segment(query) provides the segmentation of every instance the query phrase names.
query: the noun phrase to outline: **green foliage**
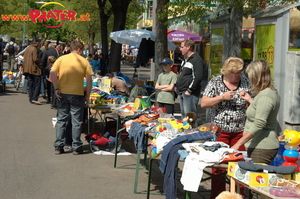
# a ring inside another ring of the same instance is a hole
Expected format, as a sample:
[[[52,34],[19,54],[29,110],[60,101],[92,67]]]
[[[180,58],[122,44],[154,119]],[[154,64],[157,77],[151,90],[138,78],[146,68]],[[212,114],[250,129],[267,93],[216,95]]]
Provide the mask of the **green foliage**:
[[[175,0],[170,2],[169,16],[179,20],[188,23],[192,21],[197,22],[195,23],[200,23],[201,17],[206,15],[208,10],[216,10],[216,7],[218,7],[218,12],[221,12],[217,15],[228,13],[228,9],[235,7],[235,8],[239,8],[243,9],[244,16],[246,17],[250,14],[257,10],[258,10],[266,5],[271,6],[279,4],[284,4],[294,2],[296,1],[288,0],[231,0],[216,0],[218,1],[210,0]],[[180,19],[177,17],[181,15]]]
[[[143,14],[143,13],[146,9],[147,8],[143,6],[144,1],[138,0],[132,0],[130,4],[129,5],[127,15],[126,25],[126,29],[136,29],[136,25],[138,21],[139,16]]]

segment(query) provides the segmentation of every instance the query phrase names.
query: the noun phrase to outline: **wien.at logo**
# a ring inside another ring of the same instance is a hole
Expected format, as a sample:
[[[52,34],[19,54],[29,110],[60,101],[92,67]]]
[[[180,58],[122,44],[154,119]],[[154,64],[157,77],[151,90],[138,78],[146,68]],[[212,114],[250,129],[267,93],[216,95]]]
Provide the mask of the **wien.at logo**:
[[[91,16],[88,13],[84,15],[79,15],[79,17],[76,16],[78,15],[75,11],[67,10],[51,10],[47,11],[35,10],[30,10],[32,11],[28,11],[28,15],[1,15],[2,21],[30,21],[34,23],[39,22],[46,22],[52,19],[62,22],[60,24],[53,26],[42,23],[43,26],[50,28],[55,28],[60,27],[65,23],[62,21],[90,21],[89,17]],[[47,2],[40,7],[40,9],[48,5],[53,4],[58,5],[64,8],[64,7],[65,6],[60,3],[56,2]]]

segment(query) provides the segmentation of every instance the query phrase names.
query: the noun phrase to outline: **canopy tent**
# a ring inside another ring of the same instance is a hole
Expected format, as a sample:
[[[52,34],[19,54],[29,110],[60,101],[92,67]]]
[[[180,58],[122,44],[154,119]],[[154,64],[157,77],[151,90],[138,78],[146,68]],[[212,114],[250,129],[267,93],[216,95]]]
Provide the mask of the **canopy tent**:
[[[133,29],[129,30],[124,30],[112,32],[110,34],[110,38],[114,40],[116,43],[125,44],[129,45],[134,46],[138,45],[139,46],[143,38],[144,39],[150,39],[151,41],[155,41],[156,34],[154,32],[142,29]],[[168,41],[168,50],[175,50],[176,46],[170,41]]]
[[[183,31],[177,30],[171,30],[167,32],[168,41],[169,40],[173,42],[181,42],[187,39],[190,39],[194,41],[200,41],[202,40],[202,36],[201,36],[194,34]]]

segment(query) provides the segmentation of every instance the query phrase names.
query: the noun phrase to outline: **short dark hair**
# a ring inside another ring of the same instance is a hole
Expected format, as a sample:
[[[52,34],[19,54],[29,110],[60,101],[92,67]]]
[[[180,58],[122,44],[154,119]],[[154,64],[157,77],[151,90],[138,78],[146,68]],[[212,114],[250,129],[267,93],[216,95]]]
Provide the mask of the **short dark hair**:
[[[188,39],[183,41],[184,45],[185,46],[189,46],[191,51],[194,51],[195,43],[193,40]]]
[[[14,39],[16,38],[12,37],[11,36],[10,41],[14,41],[13,42],[16,40]]]
[[[42,41],[40,40],[42,39],[37,38],[33,38],[32,40],[32,44],[34,44]]]
[[[99,57],[96,53],[93,57],[93,60],[98,60],[99,58]]]
[[[84,48],[84,44],[83,46],[82,42],[75,40],[71,42],[71,48],[70,46],[71,51],[82,49],[81,50],[85,49]]]
[[[114,74],[112,73],[106,73],[105,77],[106,76],[110,78],[114,77]]]

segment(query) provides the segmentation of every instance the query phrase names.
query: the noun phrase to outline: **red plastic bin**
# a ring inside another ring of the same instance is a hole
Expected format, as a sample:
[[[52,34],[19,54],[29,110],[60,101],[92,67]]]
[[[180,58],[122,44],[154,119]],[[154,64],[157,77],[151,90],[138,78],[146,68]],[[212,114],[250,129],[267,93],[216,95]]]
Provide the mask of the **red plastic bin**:
[[[158,112],[159,109],[161,109],[163,113],[166,113],[166,108],[164,107],[152,107],[151,109],[154,111]]]

